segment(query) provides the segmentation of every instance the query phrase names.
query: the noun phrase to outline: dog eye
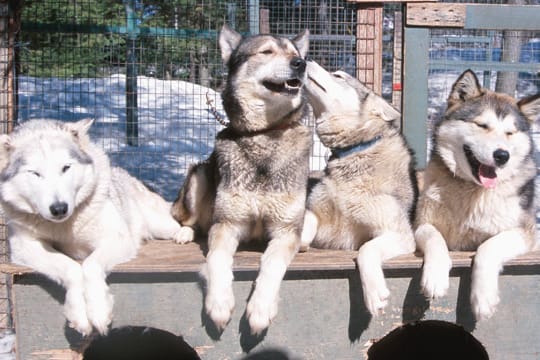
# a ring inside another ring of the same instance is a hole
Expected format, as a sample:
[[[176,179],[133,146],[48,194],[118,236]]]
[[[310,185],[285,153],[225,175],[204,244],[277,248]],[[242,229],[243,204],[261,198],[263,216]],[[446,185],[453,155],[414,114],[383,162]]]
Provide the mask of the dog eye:
[[[343,79],[343,75],[339,73],[332,73],[332,75],[336,78]]]
[[[505,134],[508,136],[510,136],[514,134],[515,133],[511,131],[507,131]]]
[[[70,169],[71,165],[69,164],[67,165],[65,165],[62,169],[62,173],[64,173],[68,171]]]
[[[41,174],[38,172],[34,170],[28,170],[28,174],[29,173],[39,178],[41,177]]]
[[[267,50],[260,51],[260,53],[265,55],[269,55],[273,54],[273,51],[271,49],[267,49]]]
[[[487,129],[489,128],[487,124],[479,123],[475,123],[477,126],[483,129]]]

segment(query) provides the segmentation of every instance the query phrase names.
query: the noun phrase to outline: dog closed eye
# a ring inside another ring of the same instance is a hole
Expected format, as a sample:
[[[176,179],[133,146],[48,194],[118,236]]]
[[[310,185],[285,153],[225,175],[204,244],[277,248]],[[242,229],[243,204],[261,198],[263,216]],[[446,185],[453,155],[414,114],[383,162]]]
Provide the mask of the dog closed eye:
[[[32,170],[27,170],[27,173],[31,174],[39,178],[43,177],[42,176],[38,171]]]
[[[481,123],[476,123],[474,124],[483,129],[487,129],[485,130],[489,129],[489,126],[487,124]]]

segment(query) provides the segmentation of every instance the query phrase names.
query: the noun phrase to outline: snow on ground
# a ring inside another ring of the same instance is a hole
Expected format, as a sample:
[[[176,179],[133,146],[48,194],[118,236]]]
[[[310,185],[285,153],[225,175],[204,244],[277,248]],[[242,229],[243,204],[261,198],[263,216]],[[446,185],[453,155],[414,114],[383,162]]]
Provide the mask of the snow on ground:
[[[138,77],[138,146],[129,146],[126,141],[126,108],[125,75],[116,75],[106,78],[92,78],[70,79],[21,77],[19,81],[19,122],[37,118],[48,118],[65,121],[72,121],[90,117],[96,120],[91,130],[92,139],[99,143],[110,156],[113,164],[125,168],[137,177],[143,180],[169,200],[173,200],[189,165],[205,158],[211,151],[215,134],[221,127],[210,112],[207,103],[207,94],[219,112],[223,114],[220,95],[213,90],[194,84],[182,81],[168,81],[145,77]]]
[[[140,76],[138,80],[138,102],[139,146],[129,146],[126,141],[126,108],[125,75],[116,75],[106,78],[89,78],[71,79],[19,77],[19,122],[37,118],[48,118],[65,121],[72,121],[90,117],[97,119],[91,130],[91,137],[103,146],[104,150],[110,155],[112,163],[126,169],[135,176],[141,179],[170,201],[173,201],[190,165],[206,158],[212,150],[216,133],[222,128],[213,116],[207,103],[207,95],[219,113],[225,116],[221,103],[220,94],[209,88],[182,81],[170,81]],[[323,169],[326,149],[316,140],[312,161],[312,169]]]

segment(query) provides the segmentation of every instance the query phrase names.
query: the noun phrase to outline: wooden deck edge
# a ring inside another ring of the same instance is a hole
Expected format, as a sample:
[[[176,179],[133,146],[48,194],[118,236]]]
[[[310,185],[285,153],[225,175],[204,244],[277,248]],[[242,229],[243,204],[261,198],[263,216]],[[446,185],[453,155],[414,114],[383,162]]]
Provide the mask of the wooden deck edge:
[[[201,242],[180,245],[170,241],[151,241],[141,247],[138,256],[134,259],[114,267],[113,273],[198,273],[205,261],[206,244]],[[317,271],[350,270],[355,268],[356,251],[311,249],[306,252],[297,254],[287,270],[291,271]],[[258,271],[262,250],[239,250],[235,256],[233,271],[237,272],[248,271]],[[422,268],[423,258],[417,254],[407,254],[391,259],[383,263],[383,268],[389,270],[412,269],[418,269]],[[540,265],[540,251],[534,251],[507,262],[506,266],[529,266]],[[450,252],[454,269],[470,267],[475,252]],[[0,272],[11,275],[21,275],[35,272],[30,268],[11,263],[0,264]]]

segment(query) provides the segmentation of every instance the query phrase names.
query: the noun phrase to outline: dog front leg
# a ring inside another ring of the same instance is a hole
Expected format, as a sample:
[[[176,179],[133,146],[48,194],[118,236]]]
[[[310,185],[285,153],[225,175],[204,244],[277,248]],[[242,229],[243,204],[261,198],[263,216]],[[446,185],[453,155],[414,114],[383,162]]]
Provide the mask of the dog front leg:
[[[205,306],[208,316],[212,319],[218,330],[222,331],[230,320],[235,303],[232,286],[233,278],[232,265],[233,267],[233,257],[239,244],[240,234],[239,230],[230,224],[222,223],[216,223],[210,228],[209,235],[209,251],[206,258],[206,263],[203,267],[201,274],[206,280],[206,289]]]
[[[414,242],[412,234],[400,233],[391,231],[387,231],[369,241],[361,246],[359,250],[357,260],[363,291],[365,305],[372,315],[378,315],[386,307],[390,293],[387,287],[382,268],[382,263],[390,258],[408,253],[412,251]]]
[[[100,242],[97,248],[83,261],[82,265],[84,280],[84,291],[87,307],[87,314],[90,321],[100,334],[107,334],[109,326],[112,320],[112,313],[114,300],[106,281],[107,275],[114,266],[121,263],[129,260],[135,257],[138,249],[138,240],[131,237],[127,229],[116,231],[113,229],[109,229],[100,234],[96,234]]]
[[[298,235],[293,231],[277,236],[271,240],[261,258],[261,262],[259,274],[256,280],[255,288],[248,304],[246,310],[252,334],[259,334],[268,327],[271,321],[277,315],[279,290],[282,280],[288,267],[298,250],[300,240]]]
[[[504,263],[528,251],[526,238],[521,230],[512,230],[502,232],[486,241],[480,245],[474,258],[474,262],[472,272],[471,297],[472,310],[477,320],[481,320],[486,319],[492,316],[499,301],[498,280],[498,276],[503,267]]]
[[[415,233],[417,248],[423,253],[424,257],[423,271],[421,281],[421,285],[423,293],[428,299],[438,298],[446,295],[449,287],[449,273],[452,266],[452,262],[448,250],[446,242],[441,233],[431,224],[422,224],[417,229]]]
[[[83,276],[82,269],[79,263],[64,254],[59,252],[47,244],[26,235],[14,235],[10,237],[11,254],[12,262],[27,266],[44,275],[63,286],[66,290],[64,306],[64,314],[68,321],[69,326],[85,336],[92,332],[92,326],[87,316],[84,295]]]
[[[310,211],[311,210],[306,210],[304,217],[304,221],[301,236],[301,240],[300,251],[304,252],[308,250],[310,245],[314,239],[317,233],[319,220],[318,219],[314,212]]]

